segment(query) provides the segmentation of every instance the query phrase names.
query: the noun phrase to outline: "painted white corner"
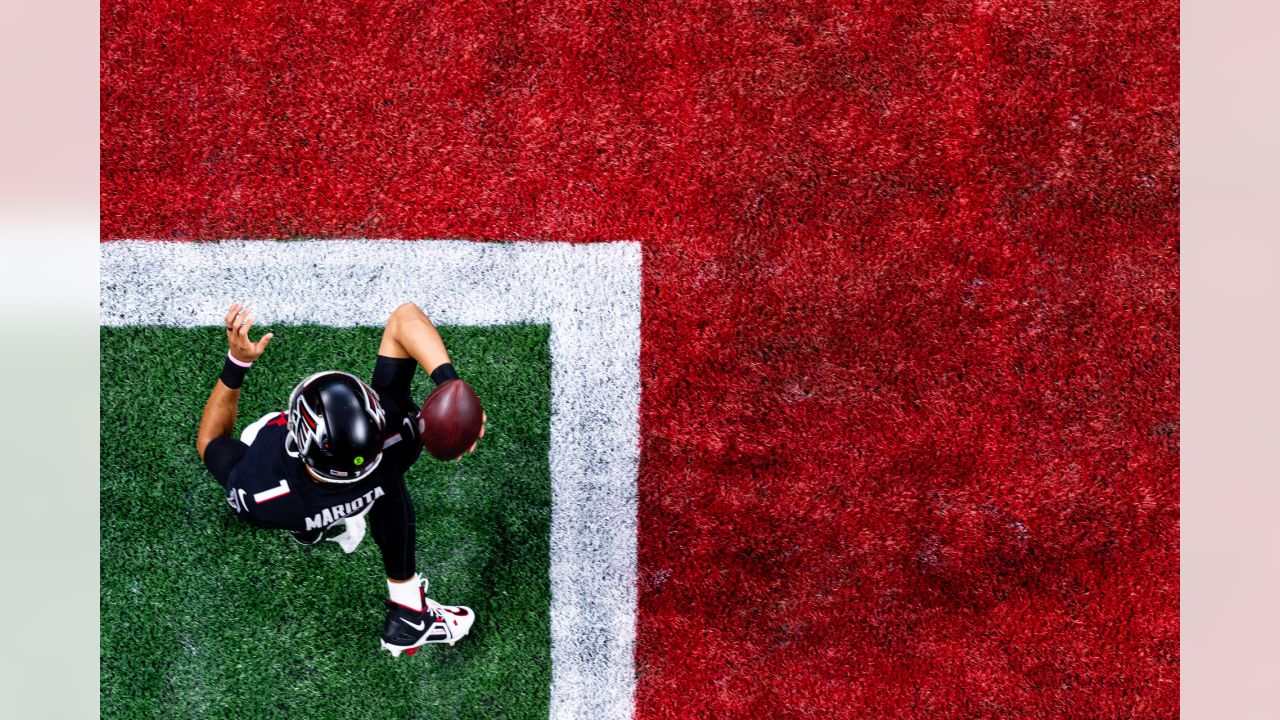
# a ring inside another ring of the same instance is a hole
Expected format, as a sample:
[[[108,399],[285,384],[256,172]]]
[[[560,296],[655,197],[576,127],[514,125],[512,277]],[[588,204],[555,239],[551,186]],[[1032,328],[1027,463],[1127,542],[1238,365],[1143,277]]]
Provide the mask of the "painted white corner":
[[[414,300],[440,325],[496,325],[516,323],[549,323],[552,381],[550,469],[553,487],[550,557],[552,669],[551,719],[620,720],[633,716],[635,679],[636,545],[641,265],[639,243],[485,243],[465,241],[308,240],[177,243],[150,241],[118,241],[101,244],[101,323],[108,326],[147,325],[188,327],[220,324],[231,301],[241,299],[255,307],[260,323],[381,326],[395,305]]]

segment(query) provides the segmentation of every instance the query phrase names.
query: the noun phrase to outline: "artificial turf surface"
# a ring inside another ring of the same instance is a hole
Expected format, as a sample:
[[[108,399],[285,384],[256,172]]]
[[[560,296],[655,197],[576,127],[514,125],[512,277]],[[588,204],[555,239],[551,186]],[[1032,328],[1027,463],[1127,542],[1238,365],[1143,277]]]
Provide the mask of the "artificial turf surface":
[[[457,463],[439,463],[425,453],[406,477],[417,513],[418,568],[431,582],[430,596],[447,604],[469,604],[479,617],[469,636],[452,648],[432,645],[413,657],[392,658],[378,647],[386,592],[378,548],[369,536],[350,557],[329,541],[316,548],[299,547],[286,532],[256,529],[235,519],[218,485],[198,461],[193,442],[202,406],[222,364],[226,341],[220,328],[125,327],[101,329],[101,710],[103,717],[406,718],[546,718],[549,692],[549,471],[550,363],[546,325],[440,328],[454,363],[482,397],[490,421],[478,452]],[[281,410],[295,382],[311,372],[334,368],[369,377],[381,328],[271,327],[277,337],[246,379],[236,431],[267,412]],[[425,399],[430,383],[420,371],[414,386],[414,399]]]
[[[102,8],[102,238],[203,240],[288,237],[593,241],[627,239],[643,244],[635,713],[637,720],[700,718],[1170,718],[1178,714],[1178,402],[1179,24],[1174,0],[926,0],[856,3],[761,0],[616,2],[547,1],[446,3],[329,0],[203,3],[109,0]]]

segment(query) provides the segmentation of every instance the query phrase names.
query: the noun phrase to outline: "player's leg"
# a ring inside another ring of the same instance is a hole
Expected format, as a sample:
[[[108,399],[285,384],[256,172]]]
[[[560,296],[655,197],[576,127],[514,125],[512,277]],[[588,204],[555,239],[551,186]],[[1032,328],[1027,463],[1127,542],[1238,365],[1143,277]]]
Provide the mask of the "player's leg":
[[[414,654],[421,645],[439,643],[452,644],[468,634],[476,617],[470,608],[445,606],[426,596],[427,581],[415,572],[416,526],[406,490],[402,483],[373,507],[369,520],[372,533],[382,552],[389,594],[381,646],[394,656]]]

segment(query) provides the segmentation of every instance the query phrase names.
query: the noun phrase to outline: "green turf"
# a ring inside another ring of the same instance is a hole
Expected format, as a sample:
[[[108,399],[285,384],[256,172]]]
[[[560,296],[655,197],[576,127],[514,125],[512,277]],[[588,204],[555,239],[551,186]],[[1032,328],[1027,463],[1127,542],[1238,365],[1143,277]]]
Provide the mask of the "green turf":
[[[283,531],[259,530],[237,520],[195,454],[194,438],[201,408],[222,365],[226,344],[221,329],[105,328],[101,331],[102,427],[101,480],[101,715],[114,718],[217,717],[280,718],[546,718],[549,692],[549,471],[550,363],[546,325],[440,329],[456,366],[484,400],[490,423],[477,453],[456,464],[438,463],[425,453],[406,478],[417,510],[419,570],[431,580],[431,596],[447,604],[470,604],[479,618],[470,635],[453,648],[432,645],[412,657],[393,659],[378,647],[386,592],[379,552],[370,537],[349,557],[333,543],[303,549]],[[379,328],[272,327],[277,337],[247,378],[236,431],[266,412],[282,409],[294,382],[319,369],[340,369],[369,377],[380,333]],[[424,400],[431,382],[420,371],[413,397]]]

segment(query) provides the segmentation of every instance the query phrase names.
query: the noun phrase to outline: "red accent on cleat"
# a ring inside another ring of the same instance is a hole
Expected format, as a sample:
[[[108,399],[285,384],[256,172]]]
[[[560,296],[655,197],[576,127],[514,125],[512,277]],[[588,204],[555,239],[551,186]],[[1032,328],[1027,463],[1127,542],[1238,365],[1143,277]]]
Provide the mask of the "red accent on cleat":
[[[413,656],[417,652],[419,648],[415,647],[416,648],[410,648],[404,651],[403,654],[409,656]]]

